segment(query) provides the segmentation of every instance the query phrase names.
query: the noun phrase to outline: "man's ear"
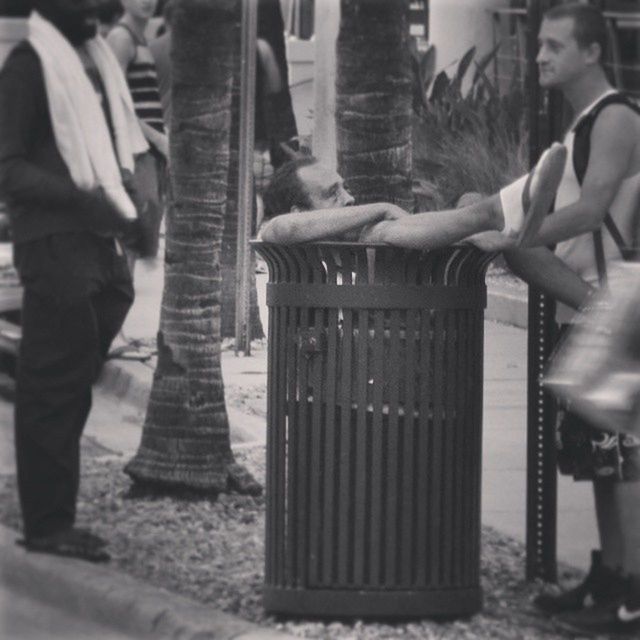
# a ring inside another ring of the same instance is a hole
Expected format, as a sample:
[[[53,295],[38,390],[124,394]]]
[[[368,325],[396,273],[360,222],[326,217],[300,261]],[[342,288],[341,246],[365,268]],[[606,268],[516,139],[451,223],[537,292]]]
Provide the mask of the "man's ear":
[[[293,205],[295,206],[292,206],[290,211],[293,212],[299,212],[300,210],[300,209],[297,205]]]
[[[600,64],[603,60],[604,53],[600,44],[596,42],[594,42],[589,45],[586,48],[587,57],[586,60],[588,64]]]

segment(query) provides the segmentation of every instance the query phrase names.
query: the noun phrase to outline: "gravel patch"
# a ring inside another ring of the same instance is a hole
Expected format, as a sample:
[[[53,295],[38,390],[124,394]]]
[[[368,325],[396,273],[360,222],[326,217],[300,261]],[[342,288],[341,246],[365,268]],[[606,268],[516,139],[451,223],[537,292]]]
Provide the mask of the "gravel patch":
[[[487,639],[570,638],[532,608],[531,600],[541,587],[524,581],[525,550],[522,544],[490,528],[483,528],[482,582],[485,594],[484,612],[470,619],[441,623],[427,620],[388,624],[357,621],[353,623],[279,620],[266,615],[262,608],[264,499],[228,494],[210,500],[188,493],[170,497],[127,498],[130,482],[122,470],[125,460],[85,436],[83,443],[83,474],[78,510],[80,524],[90,524],[95,531],[109,540],[113,566],[138,578],[260,624],[278,628],[303,638],[346,640],[406,638],[482,638]],[[0,521],[18,530],[20,525],[14,476],[2,475],[0,479]],[[265,475],[264,446],[238,451],[237,459],[248,467],[262,483]],[[562,577],[576,578],[578,574],[567,568]]]

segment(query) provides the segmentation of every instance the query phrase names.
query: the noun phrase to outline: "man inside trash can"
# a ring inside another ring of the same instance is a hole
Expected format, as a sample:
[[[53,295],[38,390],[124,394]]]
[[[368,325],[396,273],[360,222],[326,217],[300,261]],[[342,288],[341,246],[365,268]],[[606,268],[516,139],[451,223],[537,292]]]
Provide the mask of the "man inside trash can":
[[[470,204],[451,210],[410,214],[394,204],[385,202],[356,205],[339,174],[325,166],[312,156],[306,156],[287,162],[275,172],[264,194],[265,216],[258,234],[259,240],[279,244],[291,244],[324,240],[347,240],[394,245],[410,249],[429,250],[459,242],[469,243],[485,251],[494,251],[533,246],[537,232],[551,205],[564,168],[566,153],[562,145],[554,144],[541,158],[534,170],[524,179],[523,204],[518,215],[512,216],[509,208],[503,208],[503,192],[482,198],[472,198]],[[593,289],[550,253],[546,292],[574,308],[578,308]]]

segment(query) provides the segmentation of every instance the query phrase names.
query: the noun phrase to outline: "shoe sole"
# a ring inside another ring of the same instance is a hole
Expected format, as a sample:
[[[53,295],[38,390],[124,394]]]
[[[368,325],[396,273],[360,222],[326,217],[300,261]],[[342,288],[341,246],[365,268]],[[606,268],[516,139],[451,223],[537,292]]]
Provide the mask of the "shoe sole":
[[[525,215],[523,225],[516,239],[518,246],[527,247],[534,239],[537,234],[555,199],[558,188],[562,179],[567,157],[567,149],[559,143],[554,143],[548,151],[541,166],[535,168],[538,174],[537,190],[530,194],[530,203]],[[532,181],[528,180],[525,190],[529,188]]]
[[[73,558],[95,563],[104,563],[109,562],[111,558],[109,554],[101,548],[92,549],[72,544],[62,543],[46,543],[42,544],[34,543],[30,543],[24,540],[18,540],[17,544],[23,547],[29,552],[46,554],[69,558]]]

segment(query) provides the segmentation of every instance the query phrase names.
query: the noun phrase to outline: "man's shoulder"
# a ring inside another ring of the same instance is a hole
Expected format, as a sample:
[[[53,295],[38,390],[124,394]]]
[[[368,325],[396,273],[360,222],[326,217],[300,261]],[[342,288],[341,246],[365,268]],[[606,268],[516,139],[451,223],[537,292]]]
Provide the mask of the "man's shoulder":
[[[602,100],[600,104],[596,106],[592,113],[593,127],[597,126],[602,127],[604,122],[610,125],[624,125],[630,123],[636,123],[640,122],[640,105],[624,93],[613,93]]]
[[[640,130],[640,107],[629,101],[613,102],[604,106],[593,123],[592,137],[600,136],[615,137],[616,132],[631,141],[638,142],[636,133]]]

